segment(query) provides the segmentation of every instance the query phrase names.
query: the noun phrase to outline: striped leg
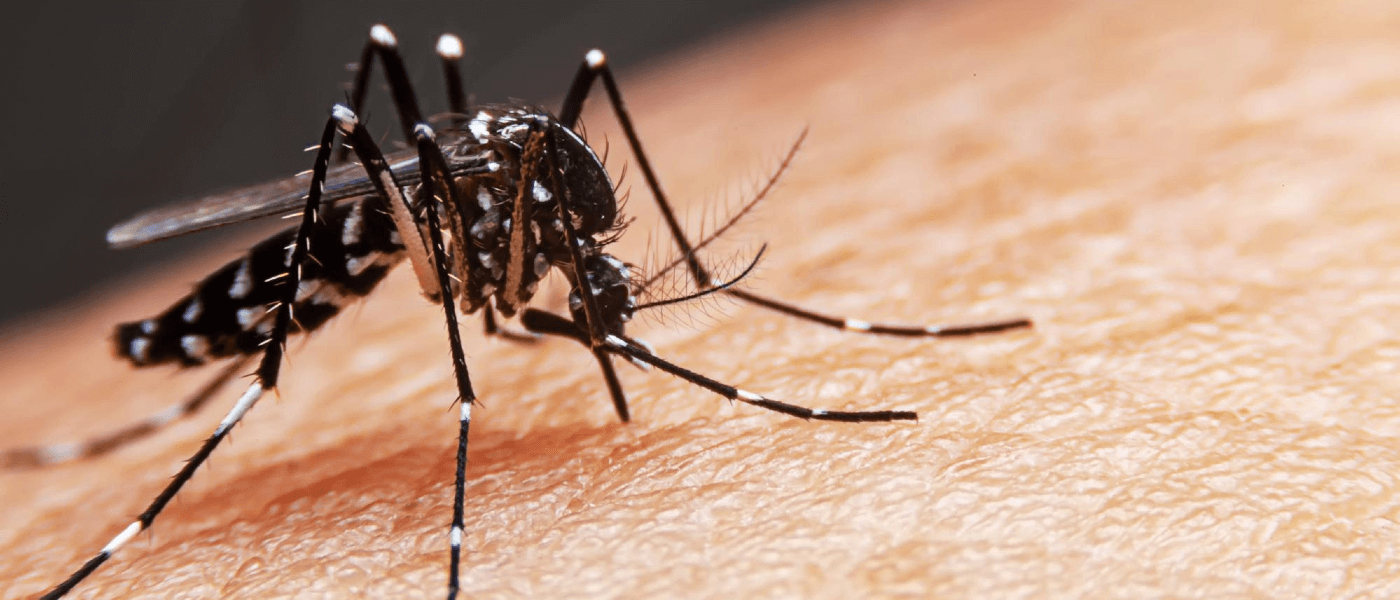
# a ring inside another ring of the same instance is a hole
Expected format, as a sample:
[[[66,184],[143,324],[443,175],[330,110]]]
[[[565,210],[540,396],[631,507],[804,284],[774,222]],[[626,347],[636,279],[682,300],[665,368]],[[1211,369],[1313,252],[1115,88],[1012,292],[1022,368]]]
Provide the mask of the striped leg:
[[[771,399],[755,393],[722,383],[669,362],[619,336],[609,335],[606,340],[608,350],[649,364],[657,368],[722,396],[732,401],[737,400],[762,408],[808,420],[820,420],[846,422],[886,422],[902,420],[917,421],[917,413],[910,411],[832,411],[808,408]]]
[[[436,143],[432,129],[425,124],[420,123],[414,126],[413,134],[422,167],[423,197],[427,199],[420,214],[413,217],[426,219],[431,264],[437,288],[435,296],[443,305],[447,326],[451,354],[461,407],[454,491],[454,509],[449,534],[450,547],[448,599],[455,599],[460,588],[459,577],[460,557],[464,523],[465,479],[471,410],[476,398],[470,379],[461,342],[452,287],[449,259],[442,235],[436,202],[444,202],[448,207],[457,206],[455,186],[444,184],[449,181],[446,161]],[[382,198],[396,196],[398,185],[373,139],[351,111],[338,105],[334,111],[340,120],[339,124]],[[409,224],[417,231],[416,221]]]
[[[646,156],[604,54],[596,49],[588,52],[568,91],[558,118],[565,127],[573,128],[577,124],[582,108],[595,80],[600,78],[616,117],[621,126],[649,188],[681,253],[697,285],[703,289],[719,287],[719,283],[701,264],[696,253],[700,246],[690,243],[681,227],[652,167]],[[935,325],[880,324],[854,319],[830,316],[789,303],[737,289],[727,289],[723,291],[742,300],[803,320],[852,332],[917,337],[959,337],[1031,327],[1030,319],[1021,318],[978,324],[945,326]],[[787,167],[790,154],[782,166]]]
[[[397,39],[388,27],[382,24],[373,25],[356,67],[356,76],[350,96],[350,110],[354,113],[364,113],[364,106],[375,55],[379,57],[386,73],[393,99],[396,104],[404,139],[409,140],[414,138],[414,128],[422,119],[404,64],[397,48]],[[342,163],[347,159],[349,149],[343,147],[337,150],[335,162]]]
[[[910,411],[834,411],[808,408],[776,400],[723,383],[670,362],[657,356],[653,352],[636,341],[615,335],[606,335],[600,350],[647,364],[733,401],[740,401],[751,405],[804,419],[846,422],[886,422],[908,420],[917,421],[917,413]],[[552,313],[535,309],[527,309],[522,315],[522,322],[532,331],[542,334],[570,338],[586,346],[593,346],[587,333],[575,322]]]
[[[457,36],[450,34],[443,34],[439,39],[436,46],[436,51],[442,62],[447,90],[449,98],[449,108],[452,113],[464,118],[467,105],[467,97],[465,93],[460,72],[459,62],[463,55],[463,44]]]
[[[0,469],[38,468],[102,455],[155,433],[168,424],[191,415],[208,403],[223,386],[246,367],[251,357],[243,356],[237,358],[222,371],[184,401],[159,412],[138,423],[105,435],[82,442],[7,450],[0,460]]]
[[[351,139],[351,144],[382,197],[393,199],[399,196],[396,183],[373,139],[355,119],[353,112],[362,110],[373,58],[377,53],[384,66],[405,138],[414,140],[418,147],[420,164],[425,172],[422,178],[428,198],[437,198],[436,189],[444,189],[448,207],[456,207],[455,186],[450,185],[445,161],[429,127],[423,124],[412,88],[397,50],[397,40],[385,25],[374,25],[361,56],[351,100],[351,109],[343,112],[342,129]],[[461,344],[450,280],[449,256],[443,242],[436,207],[430,203],[423,217],[427,218],[431,258],[411,255],[422,287],[429,292],[424,270],[430,260],[437,277],[438,291],[427,295],[441,300],[445,311],[461,410],[453,516],[450,534],[449,600],[455,598],[459,589],[460,550],[463,526],[465,475],[471,408],[475,400]],[[439,41],[437,50],[443,62],[453,112],[465,111],[465,99],[456,65],[461,55],[461,42],[454,36],[443,36]],[[516,338],[511,330],[498,330],[492,314],[486,314],[487,333],[499,333],[508,339]],[[465,231],[458,214],[449,209],[448,214],[453,231]],[[452,256],[459,261],[466,257],[465,248],[455,247]],[[442,179],[436,179],[425,171],[435,168]],[[403,232],[410,224],[396,217]],[[454,236],[453,245],[461,245],[461,240]],[[338,160],[343,160],[347,154],[342,150]]]
[[[268,340],[254,381],[201,447],[139,517],[105,546],[101,551],[67,579],[42,597],[46,600],[62,597],[109,559],[114,553],[139,533],[150,527],[156,518],[224,439],[229,432],[256,403],[266,390],[276,389],[284,347],[292,320],[292,309],[301,276],[301,265],[309,252],[308,237],[317,223],[316,219],[337,123],[333,117],[328,122],[322,134],[306,205],[293,251],[288,261],[288,272],[282,280],[287,282],[280,302],[277,306],[275,323]]]
[[[459,432],[454,483],[454,502],[449,538],[450,547],[448,600],[455,600],[460,587],[459,578],[460,559],[464,522],[465,479],[471,410],[476,398],[470,381],[457,323],[446,254],[436,207],[430,203],[424,211],[427,218],[431,242],[447,325],[460,406]],[[432,130],[425,124],[420,123],[415,129],[415,140],[422,165],[433,165],[437,173],[424,173],[423,181],[425,197],[447,202],[456,207],[455,190],[448,176],[447,163],[435,141]],[[439,189],[447,190],[445,194],[439,194]],[[372,143],[366,134],[363,139]],[[366,162],[362,154],[361,161]]]

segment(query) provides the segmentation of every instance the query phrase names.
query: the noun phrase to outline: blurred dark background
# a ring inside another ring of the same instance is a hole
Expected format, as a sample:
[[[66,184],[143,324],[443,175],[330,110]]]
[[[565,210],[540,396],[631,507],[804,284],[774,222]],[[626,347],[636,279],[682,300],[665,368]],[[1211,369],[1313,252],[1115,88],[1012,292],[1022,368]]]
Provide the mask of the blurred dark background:
[[[441,32],[456,32],[467,45],[463,72],[469,90],[484,102],[520,98],[555,108],[586,49],[602,47],[623,78],[652,62],[749,22],[775,18],[807,0],[711,0],[704,2],[625,0],[539,0],[522,2],[371,3],[367,2],[77,3],[26,3],[7,9],[7,32],[0,40],[6,77],[0,100],[3,191],[0,200],[0,327],[89,294],[88,302],[108,282],[230,234],[211,232],[119,252],[105,248],[105,229],[136,212],[198,194],[290,175],[311,166],[301,148],[315,142],[331,104],[344,99],[345,65],[356,59],[371,24],[385,22],[396,32],[426,114],[446,108],[440,70],[433,48]],[[371,119],[382,129],[396,124],[391,105],[382,94],[371,99]]]

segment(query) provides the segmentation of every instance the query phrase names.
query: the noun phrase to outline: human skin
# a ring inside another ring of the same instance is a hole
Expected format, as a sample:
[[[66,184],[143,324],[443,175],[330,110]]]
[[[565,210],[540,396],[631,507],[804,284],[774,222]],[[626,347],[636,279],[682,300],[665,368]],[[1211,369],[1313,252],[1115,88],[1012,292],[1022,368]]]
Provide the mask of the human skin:
[[[634,421],[619,425],[590,356],[568,340],[525,346],[483,339],[473,318],[465,326],[471,372],[482,402],[472,427],[463,572],[464,597],[1141,597],[1382,598],[1399,596],[1400,404],[1400,221],[1392,208],[1400,149],[1400,5],[1379,0],[1309,3],[1244,2],[981,2],[836,6],[739,34],[621,83],[667,191],[697,216],[725,188],[760,178],[804,125],[811,131],[790,173],[736,239],[769,249],[747,288],[860,319],[947,323],[1030,315],[1034,330],[958,340],[912,340],[844,334],[726,301],[633,327],[665,358],[742,387],[815,408],[918,410],[918,423],[853,425],[807,422],[729,402],[667,376],[620,367]],[[368,301],[291,351],[280,396],[262,402],[157,522],[77,590],[77,597],[434,597],[444,592],[456,425],[453,386],[441,316],[401,268]],[[177,400],[200,376],[134,371],[108,356],[106,328],[162,310],[198,272],[228,258],[228,253],[198,259],[69,320],[11,335],[0,352],[0,380],[6,381],[0,447],[79,439],[137,420]],[[206,412],[107,456],[35,471],[0,473],[0,579],[5,597],[29,597],[58,582],[129,523],[209,432],[245,384],[233,383]],[[636,175],[628,212],[639,219],[615,253],[640,261],[656,219]],[[613,160],[622,150],[602,102],[585,114],[593,140],[611,131]]]

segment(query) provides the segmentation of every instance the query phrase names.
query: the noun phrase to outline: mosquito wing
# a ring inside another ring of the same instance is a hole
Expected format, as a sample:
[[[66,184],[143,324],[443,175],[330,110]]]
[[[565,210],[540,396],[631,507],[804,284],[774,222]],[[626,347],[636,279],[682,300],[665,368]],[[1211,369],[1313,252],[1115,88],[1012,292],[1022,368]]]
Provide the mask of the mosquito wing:
[[[191,233],[270,216],[291,213],[303,208],[310,181],[310,172],[296,176],[219,193],[158,208],[137,215],[111,228],[107,234],[107,242],[111,248],[124,249]],[[374,193],[374,185],[367,178],[362,167],[356,163],[346,163],[332,168],[327,176],[322,201],[328,205],[346,199]],[[419,182],[417,151],[409,150],[392,154],[386,157],[399,185],[410,185]],[[454,176],[468,175],[487,171],[486,160],[478,155],[454,157],[450,168]]]

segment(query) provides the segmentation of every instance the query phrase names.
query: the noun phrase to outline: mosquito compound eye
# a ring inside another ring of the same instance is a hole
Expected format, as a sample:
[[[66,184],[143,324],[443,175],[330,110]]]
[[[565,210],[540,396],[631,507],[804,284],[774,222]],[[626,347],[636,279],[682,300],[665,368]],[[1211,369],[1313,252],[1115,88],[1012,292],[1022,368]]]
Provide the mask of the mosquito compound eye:
[[[586,236],[594,236],[613,228],[616,223],[618,208],[611,181],[601,161],[588,145],[571,130],[557,126],[562,135],[558,136],[558,151],[564,186],[568,187],[574,214],[579,216],[578,234]]]
[[[451,34],[443,34],[439,39],[436,48],[436,52],[442,57],[447,59],[456,60],[462,58],[464,50],[462,41],[458,36]]]
[[[612,256],[604,254],[586,259],[589,292],[593,295],[604,329],[610,332],[620,333],[623,325],[630,320],[635,309],[635,300],[632,295],[630,283],[630,271],[626,265]],[[570,310],[576,322],[586,323],[586,309],[580,293],[580,287],[576,286],[570,293],[569,302]]]

